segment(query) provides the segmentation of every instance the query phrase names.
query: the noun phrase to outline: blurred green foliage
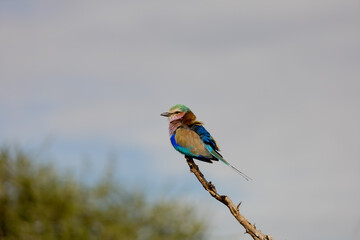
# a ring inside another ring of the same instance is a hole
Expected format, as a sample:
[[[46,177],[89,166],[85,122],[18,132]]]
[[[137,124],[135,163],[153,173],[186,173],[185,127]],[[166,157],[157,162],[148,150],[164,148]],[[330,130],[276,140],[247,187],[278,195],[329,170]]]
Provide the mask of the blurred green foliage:
[[[106,177],[95,185],[89,186],[74,180],[72,176],[60,174],[51,166],[37,163],[34,158],[19,150],[15,151],[3,146],[0,150],[0,239],[12,240],[17,239],[35,240],[40,239],[50,240],[55,239],[105,239],[123,239],[152,240],[205,239],[207,226],[196,217],[196,212],[193,208],[175,201],[167,200],[147,201],[143,193],[126,191],[117,183]]]

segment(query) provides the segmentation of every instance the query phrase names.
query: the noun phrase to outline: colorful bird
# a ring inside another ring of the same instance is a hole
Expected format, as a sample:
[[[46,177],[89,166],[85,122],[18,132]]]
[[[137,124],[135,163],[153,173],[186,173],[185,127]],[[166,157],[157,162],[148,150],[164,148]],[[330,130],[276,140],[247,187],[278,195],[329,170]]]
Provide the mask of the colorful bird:
[[[215,141],[207,130],[203,126],[203,122],[196,121],[196,117],[190,109],[184,105],[178,104],[172,107],[171,107],[169,111],[161,114],[161,116],[168,117],[169,123],[169,130],[170,140],[174,148],[181,153],[185,155],[205,162],[212,163],[212,160],[216,161],[220,160],[221,161],[235,170],[247,180],[252,179],[234,167],[225,160],[219,152],[220,151]]]

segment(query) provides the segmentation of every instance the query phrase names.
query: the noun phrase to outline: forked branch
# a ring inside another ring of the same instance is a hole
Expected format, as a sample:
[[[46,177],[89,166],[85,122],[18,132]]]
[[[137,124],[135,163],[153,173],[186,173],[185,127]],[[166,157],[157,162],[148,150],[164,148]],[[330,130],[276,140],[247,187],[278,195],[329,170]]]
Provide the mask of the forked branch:
[[[207,181],[204,176],[200,171],[198,167],[195,163],[191,157],[189,157],[185,156],[185,157],[190,168],[190,170],[197,178],[203,186],[210,194],[212,196],[224,204],[228,207],[231,213],[237,220],[245,229],[247,233],[251,235],[254,240],[273,240],[272,236],[263,234],[260,230],[256,229],[255,225],[251,224],[244,216],[240,214],[239,207],[241,203],[240,202],[238,206],[235,206],[229,197],[225,195],[219,195],[216,190],[215,186],[210,182]]]

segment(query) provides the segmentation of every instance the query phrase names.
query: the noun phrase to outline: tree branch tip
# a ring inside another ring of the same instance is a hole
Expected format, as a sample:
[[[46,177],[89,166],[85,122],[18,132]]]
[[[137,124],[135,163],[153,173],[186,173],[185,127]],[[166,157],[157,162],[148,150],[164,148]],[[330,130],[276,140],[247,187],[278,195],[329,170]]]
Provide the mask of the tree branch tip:
[[[242,201],[237,205],[236,209],[239,211],[239,208],[242,203]]]

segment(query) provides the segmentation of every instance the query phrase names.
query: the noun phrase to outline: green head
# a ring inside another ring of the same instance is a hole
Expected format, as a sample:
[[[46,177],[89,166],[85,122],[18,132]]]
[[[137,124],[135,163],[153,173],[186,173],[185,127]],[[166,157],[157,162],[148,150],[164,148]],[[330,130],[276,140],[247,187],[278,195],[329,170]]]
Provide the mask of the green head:
[[[182,112],[187,112],[191,110],[186,106],[181,104],[177,104],[170,108],[169,112],[179,111]]]
[[[167,112],[162,113],[161,116],[163,116],[168,117],[170,121],[182,118],[186,113],[191,112],[191,110],[187,107],[186,106],[181,104],[177,104],[170,108],[171,109]]]

